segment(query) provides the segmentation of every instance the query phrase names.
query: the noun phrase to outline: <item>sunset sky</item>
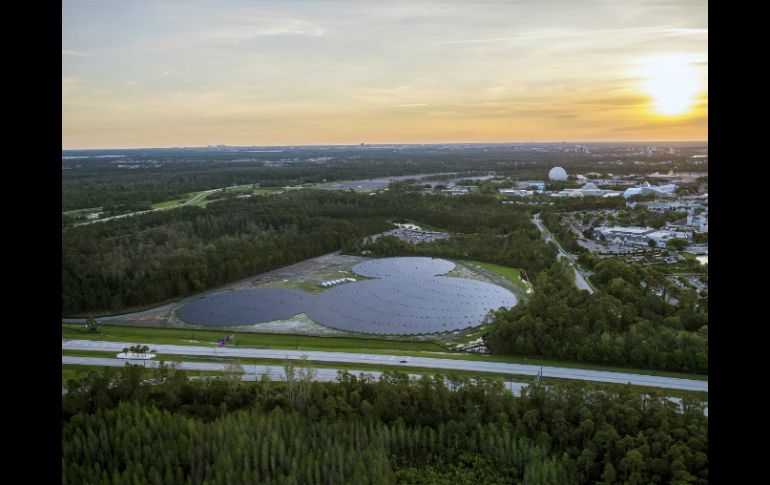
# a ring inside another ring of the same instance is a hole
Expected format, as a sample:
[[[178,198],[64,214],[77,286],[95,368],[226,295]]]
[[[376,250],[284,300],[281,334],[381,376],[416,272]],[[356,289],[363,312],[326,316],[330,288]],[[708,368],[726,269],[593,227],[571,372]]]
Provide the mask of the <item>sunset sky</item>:
[[[557,1],[323,1],[161,1],[63,0],[62,35],[62,149],[235,145],[295,145],[310,144],[648,140],[708,140],[708,1],[561,0]]]

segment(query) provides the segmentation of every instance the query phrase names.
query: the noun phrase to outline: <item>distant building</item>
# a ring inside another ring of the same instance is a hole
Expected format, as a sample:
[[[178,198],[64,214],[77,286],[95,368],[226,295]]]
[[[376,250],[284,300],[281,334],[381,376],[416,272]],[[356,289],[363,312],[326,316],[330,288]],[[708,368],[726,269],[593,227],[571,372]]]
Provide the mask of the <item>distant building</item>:
[[[653,228],[645,227],[627,227],[613,226],[611,227],[602,227],[594,229],[594,234],[597,239],[603,236],[605,241],[611,244],[623,246],[649,246],[650,241],[654,241],[657,247],[665,247],[667,242],[672,239],[689,239],[687,232],[664,229],[657,230]]]
[[[501,195],[518,196],[523,196],[521,197],[529,196],[533,196],[536,191],[519,189],[506,188],[498,189],[498,191]]]
[[[529,180],[527,181],[522,181],[517,183],[516,187],[519,189],[528,189],[531,187],[535,187],[537,191],[544,192],[546,183],[541,181],[535,181]]]
[[[475,188],[471,186],[457,186],[452,188],[443,190],[440,192],[443,194],[455,196],[456,195],[465,195],[471,192]]]
[[[636,195],[648,195],[664,197],[674,197],[677,186],[674,184],[669,184],[657,186],[652,186],[647,182],[645,182],[638,187],[634,187],[627,189],[623,194],[624,198],[628,199],[629,198]]]
[[[577,197],[594,196],[609,197],[620,196],[622,192],[597,188],[596,184],[592,182],[588,182],[583,187],[576,189],[566,189],[551,195],[559,197]]]
[[[549,172],[548,176],[550,181],[567,181],[567,174],[565,170],[561,167],[553,167]]]
[[[708,215],[691,215],[693,214],[687,216],[686,225],[692,227],[699,232],[708,232]]]

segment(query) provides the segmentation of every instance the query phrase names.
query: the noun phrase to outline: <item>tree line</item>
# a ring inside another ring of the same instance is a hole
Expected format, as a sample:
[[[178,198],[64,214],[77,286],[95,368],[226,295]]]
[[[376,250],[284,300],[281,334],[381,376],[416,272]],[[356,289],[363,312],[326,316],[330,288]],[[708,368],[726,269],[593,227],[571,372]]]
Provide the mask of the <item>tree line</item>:
[[[454,259],[468,259],[492,263],[514,268],[523,268],[530,274],[537,274],[551,265],[556,259],[557,249],[552,245],[548,245],[543,241],[537,228],[532,225],[530,229],[513,232],[503,235],[488,233],[470,236],[456,236],[431,242],[410,243],[393,236],[380,237],[375,240],[355,244],[343,249],[351,254],[366,254],[378,257],[411,256],[424,256]]]
[[[677,305],[671,305],[662,297],[652,292],[657,276],[644,273],[640,266],[626,264],[618,260],[609,260],[596,264],[591,280],[602,290],[591,294],[575,287],[572,269],[564,262],[555,263],[536,277],[536,291],[531,298],[511,309],[496,311],[485,340],[492,353],[572,360],[647,369],[656,369],[704,374],[708,373],[708,317],[707,298],[699,300],[695,291],[689,290]]]
[[[708,483],[708,421],[697,403],[685,398],[682,410],[659,393],[642,394],[626,386],[605,387],[581,383],[527,386],[518,398],[503,388],[501,380],[438,375],[413,378],[399,372],[385,372],[377,380],[366,374],[355,376],[341,370],[335,383],[309,382],[305,399],[291,400],[290,383],[262,379],[252,384],[222,379],[188,380],[182,371],[165,368],[151,371],[136,365],[120,369],[107,369],[70,382],[62,403],[62,451],[63,483],[131,484],[136,483],[190,484],[216,483],[377,484],[488,484],[653,483]],[[146,385],[148,376],[160,384]]]

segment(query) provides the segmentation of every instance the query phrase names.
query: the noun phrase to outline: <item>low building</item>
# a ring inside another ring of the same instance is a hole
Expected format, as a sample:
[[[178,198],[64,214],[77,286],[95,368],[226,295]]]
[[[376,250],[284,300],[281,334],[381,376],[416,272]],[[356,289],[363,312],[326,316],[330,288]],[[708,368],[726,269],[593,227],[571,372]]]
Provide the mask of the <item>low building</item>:
[[[449,189],[440,190],[442,194],[455,196],[458,195],[465,195],[471,192],[475,188],[471,186],[457,186]]]
[[[497,189],[501,195],[516,196],[527,197],[535,195],[535,191],[531,190],[516,189],[508,188]]]
[[[575,197],[596,196],[607,197],[620,196],[622,192],[597,188],[599,187],[594,182],[588,182],[583,187],[576,189],[567,189],[551,194],[551,195],[559,197]]]
[[[521,181],[516,184],[516,188],[521,189],[528,189],[531,187],[535,187],[536,190],[541,192],[545,191],[545,187],[546,183],[542,181],[535,181],[529,180],[527,181]]]
[[[611,227],[599,227],[594,230],[595,238],[600,239],[603,235],[605,241],[611,244],[622,246],[649,246],[652,240],[657,247],[665,247],[668,241],[675,239],[689,239],[687,232],[665,229],[656,229],[648,227],[627,227],[613,226]]]
[[[645,182],[638,187],[632,187],[623,192],[623,196],[627,199],[636,195],[642,195],[647,196],[649,195],[663,197],[676,197],[676,190],[677,186],[674,184],[669,184],[657,186],[653,186],[646,182]]]

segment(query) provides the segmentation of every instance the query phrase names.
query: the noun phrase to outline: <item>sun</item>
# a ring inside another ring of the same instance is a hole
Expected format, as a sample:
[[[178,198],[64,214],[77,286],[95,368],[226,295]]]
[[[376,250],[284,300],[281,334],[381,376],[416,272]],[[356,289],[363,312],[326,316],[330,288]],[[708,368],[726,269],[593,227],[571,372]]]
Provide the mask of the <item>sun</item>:
[[[645,61],[640,73],[644,80],[642,88],[653,100],[652,108],[661,115],[670,116],[682,115],[690,111],[696,101],[696,96],[700,89],[699,74],[693,65],[690,56],[678,54],[673,54],[651,58]]]

